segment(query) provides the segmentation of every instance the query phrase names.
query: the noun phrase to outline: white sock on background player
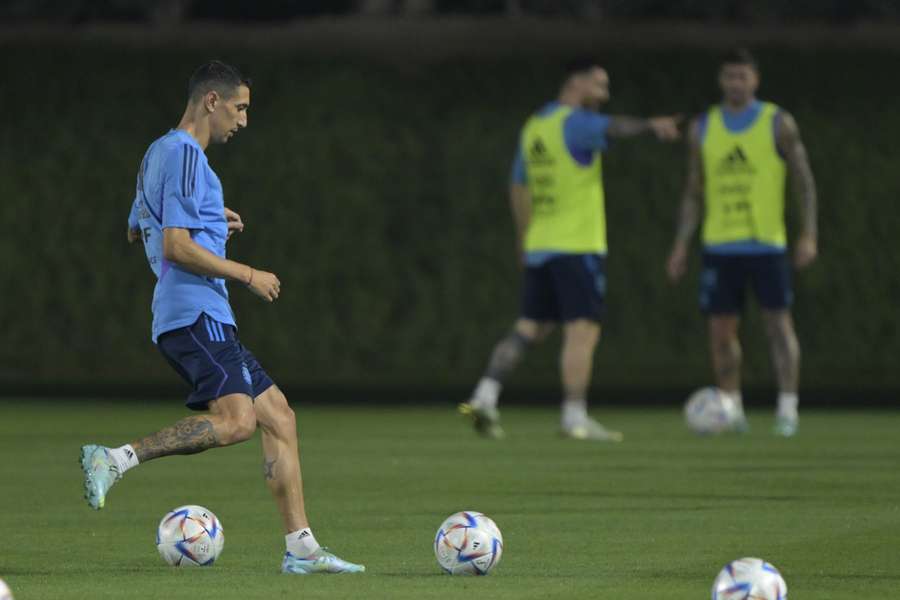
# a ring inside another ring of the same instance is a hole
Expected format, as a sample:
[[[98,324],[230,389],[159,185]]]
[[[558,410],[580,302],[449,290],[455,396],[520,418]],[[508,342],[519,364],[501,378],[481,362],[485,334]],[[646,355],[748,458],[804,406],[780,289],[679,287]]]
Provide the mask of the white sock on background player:
[[[471,403],[475,406],[481,408],[496,408],[500,392],[502,388],[502,384],[497,380],[487,377],[482,377],[474,391]]]
[[[127,444],[118,448],[109,449],[110,456],[117,467],[120,476],[130,469],[137,466],[139,462],[135,452],[132,446]]]
[[[742,399],[742,394],[740,390],[736,391],[727,391],[720,389],[717,391],[722,395],[727,397],[731,399],[735,406],[739,415],[742,417],[744,416],[744,409]]]
[[[588,417],[586,408],[587,408],[586,398],[577,398],[575,399],[564,399],[562,405],[562,426],[565,428],[570,428],[584,422]]]
[[[307,527],[290,533],[285,536],[286,546],[288,552],[297,557],[304,558],[311,556],[320,546],[313,535],[310,528]]]
[[[798,420],[798,395],[795,393],[789,393],[781,392],[778,397],[777,406],[777,416],[793,420]]]

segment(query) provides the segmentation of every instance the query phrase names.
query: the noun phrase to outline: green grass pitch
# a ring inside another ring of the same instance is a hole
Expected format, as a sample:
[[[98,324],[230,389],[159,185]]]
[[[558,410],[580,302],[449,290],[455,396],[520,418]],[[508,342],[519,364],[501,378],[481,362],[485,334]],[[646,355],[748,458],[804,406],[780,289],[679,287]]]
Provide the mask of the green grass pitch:
[[[567,598],[698,600],[708,598],[711,581],[723,563],[743,555],[760,556],[778,565],[787,579],[791,599],[829,600],[900,597],[900,412],[805,412],[797,439],[775,439],[769,435],[770,414],[753,413],[749,435],[702,439],[687,433],[676,410],[598,411],[604,422],[627,433],[621,446],[567,441],[556,437],[557,413],[551,410],[508,408],[504,415],[509,438],[502,444],[476,439],[451,408],[294,406],[299,415],[307,506],[317,538],[342,556],[367,564],[368,574],[353,576],[288,577],[277,573],[284,544],[279,518],[263,484],[259,440],[194,456],[163,459],[132,470],[112,491],[105,510],[93,513],[82,500],[78,448],[84,441],[117,444],[170,423],[186,412],[178,405],[75,401],[62,403],[0,399],[0,576],[10,584],[17,600],[324,598],[441,599],[475,597],[496,599]],[[505,537],[505,552],[499,567],[487,578],[460,578],[441,574],[430,548],[437,525],[449,514],[462,509],[479,510],[495,518]],[[211,569],[176,569],[163,565],[154,545],[156,523],[167,510],[186,503],[204,504],[221,518],[227,535],[224,553]]]

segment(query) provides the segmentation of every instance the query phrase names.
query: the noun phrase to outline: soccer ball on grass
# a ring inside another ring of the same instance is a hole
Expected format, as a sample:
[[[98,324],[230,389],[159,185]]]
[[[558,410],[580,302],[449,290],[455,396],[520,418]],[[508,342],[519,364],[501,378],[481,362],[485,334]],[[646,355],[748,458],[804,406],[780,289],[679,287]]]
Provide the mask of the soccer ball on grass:
[[[740,416],[740,412],[734,400],[729,396],[721,393],[717,388],[708,387],[695,391],[688,399],[684,408],[685,421],[690,429],[697,434],[710,435],[719,434],[734,429]]]
[[[201,506],[187,505],[175,509],[166,514],[160,522],[157,533],[157,547],[161,556],[170,566],[211,566],[221,553],[224,545],[224,533],[221,523],[212,512]]]
[[[434,541],[434,550],[438,563],[444,571],[452,575],[486,575],[499,563],[503,549],[503,539],[498,527],[490,518],[481,513],[473,511],[464,511],[453,514],[442,523],[436,534]]]
[[[747,557],[736,560],[725,566],[720,572],[713,583],[712,592],[712,600],[785,600],[787,596],[787,585],[780,573],[774,566],[758,558]]]
[[[13,597],[11,591],[5,582],[0,578],[0,600],[13,600]]]

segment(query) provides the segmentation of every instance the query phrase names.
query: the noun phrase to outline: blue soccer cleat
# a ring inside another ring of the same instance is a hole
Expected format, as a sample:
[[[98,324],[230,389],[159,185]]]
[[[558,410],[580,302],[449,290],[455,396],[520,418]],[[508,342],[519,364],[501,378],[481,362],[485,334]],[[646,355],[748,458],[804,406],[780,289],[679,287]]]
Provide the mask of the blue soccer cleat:
[[[282,565],[282,573],[304,575],[321,573],[330,574],[360,573],[365,572],[365,566],[347,562],[322,548],[320,548],[307,558],[300,558],[289,552],[285,553]]]
[[[744,434],[749,433],[750,429],[749,423],[745,415],[743,413],[735,419],[731,429],[732,431],[737,433]]]
[[[777,415],[773,430],[773,434],[777,436],[788,438],[795,436],[798,429],[798,420],[796,417],[792,417],[781,415]]]
[[[93,509],[98,510],[104,508],[106,495],[111,487],[121,478],[118,468],[109,454],[109,449],[103,446],[95,445],[86,445],[81,447],[81,457],[80,461],[84,475],[84,497]]]

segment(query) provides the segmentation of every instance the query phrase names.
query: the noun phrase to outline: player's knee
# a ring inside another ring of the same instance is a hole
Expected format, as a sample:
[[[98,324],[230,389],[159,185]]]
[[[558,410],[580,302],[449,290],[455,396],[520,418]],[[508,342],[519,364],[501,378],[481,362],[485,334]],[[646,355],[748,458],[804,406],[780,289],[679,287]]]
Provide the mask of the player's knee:
[[[599,338],[600,330],[599,324],[593,321],[585,320],[578,320],[566,324],[564,332],[565,344],[572,346],[587,347],[591,347],[596,344]]]
[[[292,432],[296,434],[296,417],[295,413],[289,404],[286,397],[281,390],[274,386],[265,393],[265,397],[258,400],[259,421],[265,427],[278,432],[287,434]]]
[[[292,432],[296,433],[296,414],[287,402],[286,397],[283,404],[279,406],[275,414],[275,418],[276,426],[281,430],[287,432]]]
[[[514,325],[513,330],[513,334],[529,342],[536,340],[539,336],[541,328],[539,323],[530,319],[518,319]]]
[[[709,330],[711,338],[714,344],[730,343],[738,341],[738,323],[737,319],[727,318],[711,318]]]
[[[251,438],[254,434],[257,426],[257,422],[255,414],[253,410],[246,410],[232,415],[229,420],[231,439],[231,443],[237,443],[245,441]]]

